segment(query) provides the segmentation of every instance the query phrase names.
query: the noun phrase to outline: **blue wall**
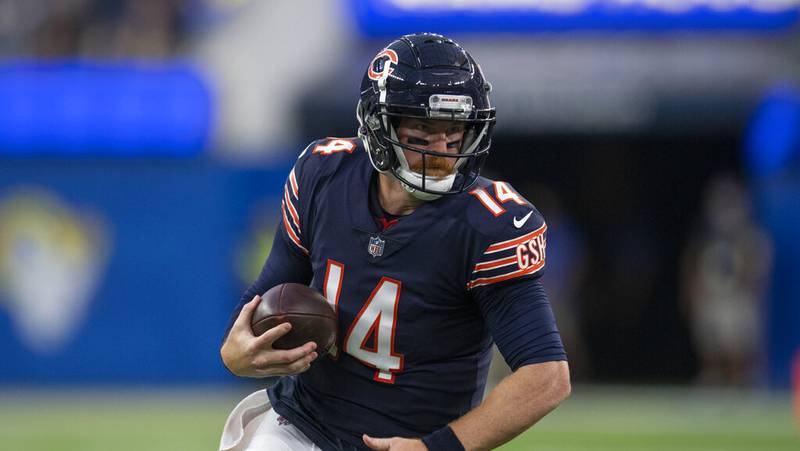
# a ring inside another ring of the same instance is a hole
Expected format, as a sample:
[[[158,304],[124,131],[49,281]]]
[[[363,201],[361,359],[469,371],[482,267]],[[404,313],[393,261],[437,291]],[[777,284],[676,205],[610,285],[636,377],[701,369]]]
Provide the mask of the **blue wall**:
[[[202,160],[16,160],[0,160],[0,377],[0,383],[113,383],[212,382],[232,379],[219,361],[218,346],[230,312],[243,289],[245,277],[237,273],[238,254],[254,242],[251,231],[272,233],[278,217],[279,196],[288,168],[240,169],[221,167]],[[84,300],[59,301],[61,294],[81,287],[74,282],[85,275],[91,288]],[[66,321],[73,321],[73,332],[53,334]],[[64,308],[69,307],[53,317],[53,309]],[[23,263],[27,265],[24,273],[16,272]]]

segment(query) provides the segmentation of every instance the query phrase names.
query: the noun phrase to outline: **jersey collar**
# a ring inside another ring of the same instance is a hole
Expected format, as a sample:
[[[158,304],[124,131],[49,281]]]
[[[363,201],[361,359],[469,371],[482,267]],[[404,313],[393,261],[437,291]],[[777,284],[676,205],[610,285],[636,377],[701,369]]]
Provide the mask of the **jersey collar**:
[[[346,197],[347,203],[344,207],[348,209],[351,221],[352,227],[363,234],[373,237],[379,237],[387,241],[386,255],[405,245],[417,235],[433,226],[438,219],[440,212],[438,208],[445,199],[427,202],[411,214],[401,218],[399,223],[384,231],[379,228],[375,221],[369,205],[370,200],[369,191],[373,179],[377,174],[367,158],[361,158],[359,164],[354,165],[354,171],[347,176],[348,180],[345,185],[347,190]]]

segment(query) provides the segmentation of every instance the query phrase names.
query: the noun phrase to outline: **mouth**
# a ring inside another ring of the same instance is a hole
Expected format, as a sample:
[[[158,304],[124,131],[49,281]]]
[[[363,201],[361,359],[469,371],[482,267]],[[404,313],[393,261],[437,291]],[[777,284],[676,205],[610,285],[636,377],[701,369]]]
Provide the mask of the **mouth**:
[[[428,156],[425,163],[424,172],[424,176],[440,179],[452,175],[454,172],[454,162],[449,159],[440,157],[432,157]],[[422,160],[421,160],[411,165],[410,169],[417,174],[423,175],[423,167]]]

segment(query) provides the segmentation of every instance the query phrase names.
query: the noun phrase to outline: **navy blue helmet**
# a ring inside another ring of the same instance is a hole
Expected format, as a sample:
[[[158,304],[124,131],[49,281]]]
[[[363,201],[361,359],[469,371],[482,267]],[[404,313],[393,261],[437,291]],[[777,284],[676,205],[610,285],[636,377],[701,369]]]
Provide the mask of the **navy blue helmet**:
[[[479,66],[469,53],[454,41],[441,35],[429,33],[421,33],[402,36],[377,54],[368,67],[361,84],[361,95],[356,114],[360,124],[358,135],[363,141],[375,170],[392,173],[410,193],[423,200],[432,200],[444,195],[463,192],[474,183],[479,174],[489,150],[495,119],[495,110],[490,104],[488,95],[492,87],[485,79]],[[435,119],[464,122],[465,132],[460,150],[455,154],[423,150],[400,143],[396,133],[396,128],[401,118]],[[426,155],[455,159],[455,173],[442,177],[427,175],[424,164]],[[422,173],[411,171],[402,149],[421,154],[423,163]]]

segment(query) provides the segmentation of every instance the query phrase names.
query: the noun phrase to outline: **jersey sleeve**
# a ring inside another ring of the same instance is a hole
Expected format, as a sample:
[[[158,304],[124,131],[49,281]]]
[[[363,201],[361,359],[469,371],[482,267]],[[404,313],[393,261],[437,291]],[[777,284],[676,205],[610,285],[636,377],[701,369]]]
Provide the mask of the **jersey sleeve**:
[[[310,209],[310,201],[318,175],[318,164],[310,157],[321,141],[314,141],[302,151],[288,175],[281,192],[280,217],[274,236],[272,248],[259,276],[241,297],[229,320],[225,335],[227,336],[242,307],[256,295],[260,295],[276,285],[289,282],[308,284],[313,276],[309,255],[311,230]]]
[[[479,237],[472,247],[472,253],[466,288],[471,291],[483,287],[516,279],[540,277],[544,271],[546,259],[546,238],[547,226],[541,214],[527,201],[515,193],[516,202],[490,204],[485,208],[474,202],[468,213],[470,221],[478,232]],[[481,196],[477,198],[481,202],[494,202],[485,189],[479,188]],[[497,214],[490,208],[502,208],[502,213]],[[504,184],[506,191],[511,189]]]
[[[305,220],[307,216],[307,198],[313,190],[310,186],[313,178],[313,163],[309,165],[309,156],[316,143],[310,143],[299,156],[295,164],[291,170],[284,185],[281,200],[281,219],[278,232],[283,235],[292,251],[302,256],[308,256],[310,247],[306,236],[310,236],[309,223]]]
[[[310,283],[313,274],[310,261],[307,255],[303,255],[294,248],[294,244],[288,241],[286,233],[282,232],[284,225],[281,219],[276,231],[271,251],[257,279],[245,291],[231,315],[224,336],[226,338],[231,329],[243,306],[257,295],[262,295],[268,290],[278,284],[292,282],[306,284]]]
[[[471,193],[475,198],[468,211],[469,220],[478,236],[471,247],[472,259],[469,264],[466,288],[481,310],[492,337],[509,366],[514,370],[524,365],[557,360],[567,360],[552,310],[541,280],[546,265],[547,227],[545,220],[536,208],[503,182],[490,182],[478,187]]]
[[[540,278],[520,278],[512,281],[490,285],[475,291],[473,296],[480,308],[493,339],[509,367],[514,370],[526,365],[550,361],[567,360],[567,358],[551,307]]]
[[[300,255],[308,256],[313,245],[314,209],[314,197],[326,184],[328,179],[334,175],[342,164],[343,156],[351,154],[358,148],[357,138],[325,138],[311,143],[301,153],[288,176],[283,190],[281,203],[282,231],[292,250]]]

